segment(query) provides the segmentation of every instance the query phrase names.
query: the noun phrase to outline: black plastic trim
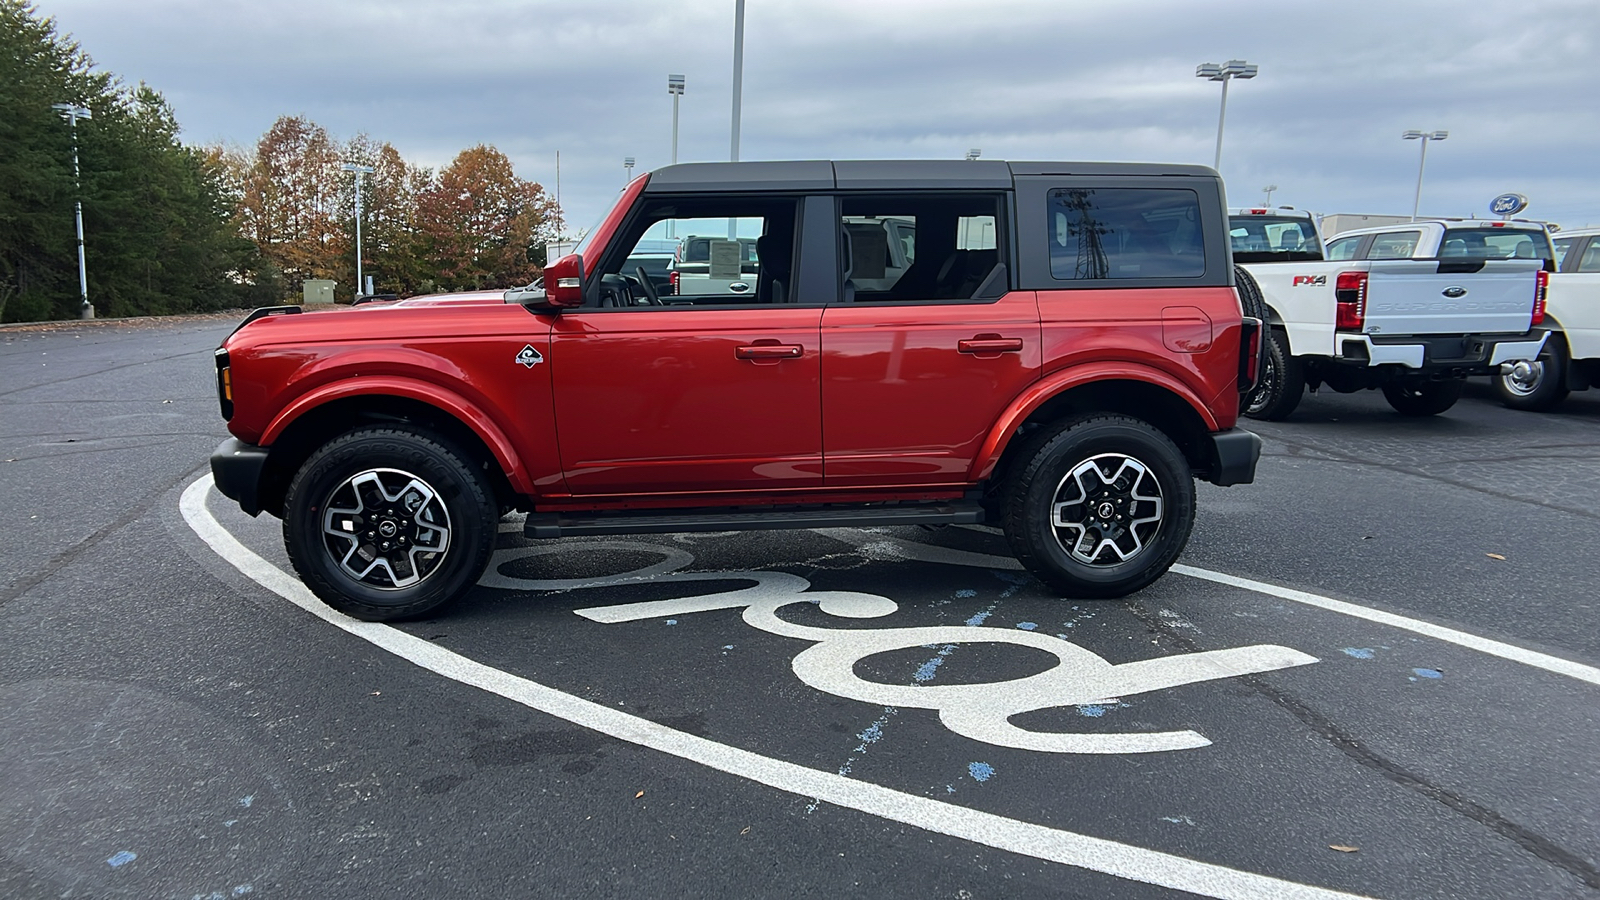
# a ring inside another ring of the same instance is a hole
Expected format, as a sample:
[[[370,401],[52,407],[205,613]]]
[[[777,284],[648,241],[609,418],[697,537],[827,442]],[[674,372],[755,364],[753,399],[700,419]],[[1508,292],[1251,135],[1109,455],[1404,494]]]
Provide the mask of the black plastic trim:
[[[290,305],[263,307],[254,310],[242,320],[230,335],[235,334],[249,324],[259,319],[275,316],[298,314],[304,312],[300,306]]]
[[[1210,483],[1222,486],[1252,483],[1262,447],[1262,440],[1255,433],[1239,429],[1230,430],[1209,435],[1211,443],[1210,452],[1212,467],[1207,479]]]
[[[575,536],[749,530],[805,529],[823,527],[862,527],[919,524],[981,524],[984,520],[984,510],[975,502],[888,506],[787,508],[748,510],[735,508],[706,511],[683,510],[629,511],[584,514],[562,513],[530,513],[525,524],[525,536],[532,538],[553,538]]]
[[[269,456],[268,449],[246,443],[236,438],[231,438],[222,442],[211,455],[210,461],[214,482],[219,492],[238,503],[243,512],[256,517],[263,510],[259,500],[259,488],[262,474]]]

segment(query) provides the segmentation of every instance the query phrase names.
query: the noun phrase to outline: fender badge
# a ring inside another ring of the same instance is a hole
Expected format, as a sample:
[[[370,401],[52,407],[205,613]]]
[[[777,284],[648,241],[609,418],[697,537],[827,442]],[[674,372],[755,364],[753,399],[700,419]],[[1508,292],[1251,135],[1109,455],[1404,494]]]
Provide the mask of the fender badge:
[[[535,365],[543,362],[543,356],[530,344],[524,347],[516,356],[514,361],[530,369]]]

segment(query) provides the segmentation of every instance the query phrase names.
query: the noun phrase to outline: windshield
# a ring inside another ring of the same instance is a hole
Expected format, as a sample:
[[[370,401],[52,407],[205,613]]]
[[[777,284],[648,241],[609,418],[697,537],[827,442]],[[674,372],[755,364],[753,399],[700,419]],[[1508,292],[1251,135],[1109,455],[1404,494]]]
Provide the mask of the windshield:
[[[1230,240],[1235,262],[1303,261],[1323,259],[1322,247],[1314,226],[1309,218],[1259,215],[1230,216]]]
[[[1547,232],[1541,230],[1477,227],[1473,228],[1446,228],[1440,251],[1440,258],[1501,259],[1508,258],[1539,259],[1545,261],[1547,271],[1554,269],[1554,251]]]

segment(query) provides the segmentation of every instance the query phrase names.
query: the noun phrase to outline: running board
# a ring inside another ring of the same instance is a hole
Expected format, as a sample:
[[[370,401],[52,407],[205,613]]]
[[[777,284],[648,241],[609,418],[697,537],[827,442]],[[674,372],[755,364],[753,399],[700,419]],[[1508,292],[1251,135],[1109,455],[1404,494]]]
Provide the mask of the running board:
[[[535,513],[527,516],[524,533],[529,538],[553,538],[577,536],[755,530],[802,529],[829,527],[859,527],[934,524],[982,524],[985,512],[976,502],[893,506],[748,510],[724,509],[713,511],[625,511],[587,514]]]

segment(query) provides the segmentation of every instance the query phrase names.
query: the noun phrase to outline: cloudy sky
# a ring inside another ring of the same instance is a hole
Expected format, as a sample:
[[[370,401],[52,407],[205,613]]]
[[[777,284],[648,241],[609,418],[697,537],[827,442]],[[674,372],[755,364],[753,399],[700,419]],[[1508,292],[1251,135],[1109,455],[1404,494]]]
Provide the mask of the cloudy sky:
[[[1600,102],[1600,4],[1592,0],[1528,0],[1520,4],[1346,0],[1337,3],[1138,0],[747,0],[741,158],[956,158],[981,147],[984,158],[1212,162],[1220,86],[1193,76],[1196,64],[1241,58],[1260,65],[1260,77],[1231,86],[1221,169],[1234,205],[1261,203],[1266,184],[1278,185],[1272,201],[1322,212],[1410,214],[1417,177],[1419,142],[1400,139],[1405,129],[1449,130],[1449,140],[1429,146],[1422,214],[1486,216],[1491,197],[1512,190],[1530,197],[1529,215],[1574,227],[1600,223]],[[188,142],[250,145],[282,114],[306,115],[342,139],[361,132],[392,143],[411,161],[439,167],[468,145],[491,143],[510,155],[520,174],[555,190],[560,151],[560,197],[573,230],[603,214],[623,181],[622,159],[633,155],[641,172],[669,162],[671,114],[667,73],[685,74],[679,157],[683,161],[728,159],[734,0],[451,0],[36,0],[104,68],[162,91],[174,105]]]

